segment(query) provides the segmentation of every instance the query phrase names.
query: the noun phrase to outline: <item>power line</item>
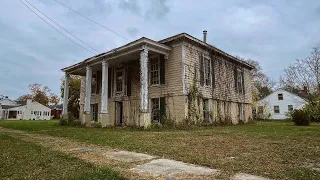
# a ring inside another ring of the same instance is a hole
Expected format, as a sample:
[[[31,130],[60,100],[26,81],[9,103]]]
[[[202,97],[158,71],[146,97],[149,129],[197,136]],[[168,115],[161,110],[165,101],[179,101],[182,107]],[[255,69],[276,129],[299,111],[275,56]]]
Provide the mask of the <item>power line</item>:
[[[26,2],[40,13],[44,16],[48,18],[50,20],[55,24],[61,28],[72,36],[76,39],[83,43],[84,44],[89,47],[96,52],[99,53],[99,52],[89,45],[84,42],[80,39],[74,35],[66,29],[64,28],[49,17],[42,12],[37,8],[29,2],[26,0],[25,0]]]
[[[79,46],[91,53],[95,55],[97,54],[88,49],[83,46],[75,41],[69,37],[65,35],[65,34],[60,31],[55,27],[48,22],[38,14],[31,8],[25,3],[21,0],[19,1],[22,3],[30,10],[36,15],[40,18],[46,23],[57,31],[64,36]]]
[[[65,7],[79,15],[88,20],[94,23],[107,30],[127,40],[129,40],[129,39],[122,35],[108,28],[103,25],[102,25],[95,21],[83,15],[75,10],[60,2],[56,0],[53,1],[55,1],[61,5]]]
[[[25,0],[26,2],[40,13],[44,16],[48,18],[50,20],[55,24],[71,35],[73,37],[78,40],[84,44],[89,47],[96,52],[99,53],[99,52],[89,45],[84,42],[80,39],[74,35],[66,29],[64,28],[53,20],[38,9],[29,2],[26,0]]]

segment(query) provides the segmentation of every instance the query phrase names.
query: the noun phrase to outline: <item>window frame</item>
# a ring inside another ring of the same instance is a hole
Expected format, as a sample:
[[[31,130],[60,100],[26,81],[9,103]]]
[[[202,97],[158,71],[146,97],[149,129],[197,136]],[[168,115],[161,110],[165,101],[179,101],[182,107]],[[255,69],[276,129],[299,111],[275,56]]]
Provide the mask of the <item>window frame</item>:
[[[203,72],[204,86],[207,87],[212,87],[212,61],[210,57],[204,55],[203,58]],[[208,68],[207,67],[206,69],[206,65],[206,62],[208,62]],[[209,85],[207,84],[207,80],[210,81]],[[208,72],[207,74],[207,68],[209,70],[209,74]]]
[[[114,74],[113,78],[114,82],[113,83],[113,87],[114,97],[121,96],[123,96],[125,91],[124,92],[125,86],[125,68],[122,66],[116,66],[118,67],[114,67],[113,76]],[[117,72],[122,72],[121,80],[122,82],[122,89],[121,91],[117,91]]]
[[[160,124],[161,122],[160,111],[161,111],[160,107],[161,108],[160,102],[160,98],[151,98],[151,104],[150,102],[151,108],[151,120],[153,123],[157,123]],[[154,111],[153,113],[154,109],[154,102],[152,101],[156,100],[158,101],[157,105],[158,107],[157,112],[158,110],[157,114],[158,120],[155,120],[152,118],[156,116],[153,115]]]
[[[274,106],[274,114],[280,114],[280,106]],[[278,107],[278,112],[276,112],[276,107]]]
[[[283,93],[278,93],[278,101],[283,100],[284,100],[284,96]],[[282,99],[279,98],[281,97]],[[281,96],[279,96],[280,94]]]
[[[161,76],[160,69],[160,55],[152,55],[154,56],[150,56],[148,62],[149,60],[148,71],[149,73],[148,74],[149,78],[148,83],[149,81],[149,86],[157,86],[161,85],[160,80],[160,74]],[[153,71],[157,71],[158,75],[158,83],[156,84],[153,83],[152,76]],[[157,61],[158,69],[156,70],[152,70],[152,66],[151,61],[155,59],[157,59]]]

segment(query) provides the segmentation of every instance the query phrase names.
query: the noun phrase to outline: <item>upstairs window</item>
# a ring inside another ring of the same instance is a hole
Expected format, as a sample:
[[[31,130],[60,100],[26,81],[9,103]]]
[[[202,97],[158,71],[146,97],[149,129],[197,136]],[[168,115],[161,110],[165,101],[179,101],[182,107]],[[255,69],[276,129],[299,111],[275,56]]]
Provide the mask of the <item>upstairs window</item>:
[[[159,60],[160,61],[159,57],[155,57],[150,59],[150,84],[153,85],[158,85],[160,81],[160,64]]]
[[[275,114],[279,114],[280,113],[280,109],[279,106],[274,106],[274,112]]]
[[[206,86],[211,86],[211,61],[210,59],[204,58],[204,81]]]
[[[241,70],[237,68],[235,68],[234,73],[235,89],[237,93],[241,94],[245,94],[244,79],[244,72]]]
[[[123,73],[124,75],[123,68],[117,68],[115,72],[115,93],[116,95],[120,95],[123,94],[123,90],[124,78]]]
[[[283,94],[278,94],[278,100],[283,100]]]
[[[212,86],[212,72],[211,59],[205,57],[201,54],[199,58],[200,64],[200,85],[203,86]]]

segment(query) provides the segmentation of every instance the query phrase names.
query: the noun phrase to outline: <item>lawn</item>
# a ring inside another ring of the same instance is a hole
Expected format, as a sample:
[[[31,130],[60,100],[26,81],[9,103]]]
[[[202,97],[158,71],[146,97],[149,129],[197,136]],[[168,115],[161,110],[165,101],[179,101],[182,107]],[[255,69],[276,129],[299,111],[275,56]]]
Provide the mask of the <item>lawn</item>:
[[[244,172],[276,179],[320,179],[320,172],[312,168],[319,168],[320,162],[320,124],[313,124],[307,127],[301,127],[293,126],[291,122],[282,122],[266,121],[248,125],[227,126],[215,127],[206,127],[187,130],[146,130],[127,128],[88,128],[64,126],[58,126],[56,121],[0,121],[0,126],[55,136],[66,137],[76,140],[88,142],[93,144],[109,146],[115,148],[128,150],[156,155],[215,168],[221,169],[223,174],[232,174],[236,172]]]
[[[96,167],[75,157],[72,157],[62,153],[56,152],[32,143],[23,141],[4,134],[0,134],[0,179],[123,179],[118,174],[107,167],[101,168]]]

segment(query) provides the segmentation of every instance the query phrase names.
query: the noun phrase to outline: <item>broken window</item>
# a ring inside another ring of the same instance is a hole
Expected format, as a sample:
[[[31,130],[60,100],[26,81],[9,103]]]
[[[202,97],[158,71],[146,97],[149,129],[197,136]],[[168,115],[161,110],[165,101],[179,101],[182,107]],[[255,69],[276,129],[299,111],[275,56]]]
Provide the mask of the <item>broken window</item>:
[[[160,102],[159,98],[155,98],[151,99],[151,107],[152,105],[151,113],[152,111],[151,115],[152,121],[155,122],[160,123]]]
[[[283,100],[283,94],[278,94],[278,100]]]
[[[211,60],[207,58],[204,58],[204,81],[206,86],[211,86]]]
[[[279,114],[280,113],[280,109],[279,106],[274,106],[274,112],[275,114]]]
[[[210,108],[209,99],[204,99],[203,102],[203,117],[205,122],[209,122],[210,120]]]
[[[160,80],[160,65],[159,60],[160,60],[158,56],[155,57],[150,59],[150,83],[151,85],[155,85],[159,84]]]
[[[151,99],[151,120],[156,123],[163,123],[163,121],[166,116],[166,108],[165,97],[161,97],[159,98],[155,98]]]
[[[235,84],[235,89],[237,93],[241,94],[245,94],[244,89],[244,73],[241,69],[235,68],[234,76]]]

